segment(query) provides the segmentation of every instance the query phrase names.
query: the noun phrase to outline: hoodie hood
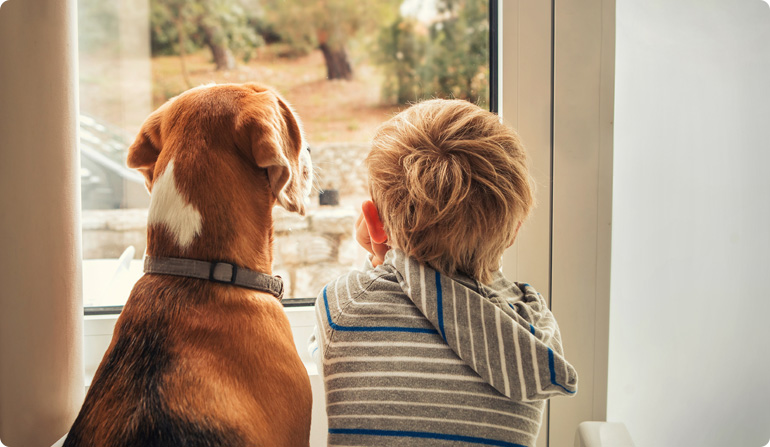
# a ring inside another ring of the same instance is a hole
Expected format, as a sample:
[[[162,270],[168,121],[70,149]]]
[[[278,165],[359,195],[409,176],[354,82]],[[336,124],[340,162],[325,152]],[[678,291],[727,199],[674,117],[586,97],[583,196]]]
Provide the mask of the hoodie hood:
[[[382,267],[395,273],[402,290],[430,322],[453,351],[487,383],[506,396],[517,400],[528,401],[545,399],[558,395],[574,395],[577,391],[577,374],[574,368],[564,357],[559,328],[543,297],[530,284],[509,282],[502,273],[496,271],[490,284],[482,284],[469,277],[460,274],[450,277],[414,260],[398,249],[391,249],[387,254]]]

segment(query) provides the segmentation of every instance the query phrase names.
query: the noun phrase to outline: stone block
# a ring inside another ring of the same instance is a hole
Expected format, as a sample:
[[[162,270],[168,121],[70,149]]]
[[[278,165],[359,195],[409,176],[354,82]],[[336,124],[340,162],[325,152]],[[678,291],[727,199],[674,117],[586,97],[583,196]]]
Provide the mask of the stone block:
[[[349,207],[322,208],[314,211],[310,216],[311,224],[311,230],[316,233],[320,233],[346,235],[352,235],[357,215],[356,211]]]
[[[317,297],[325,285],[351,270],[350,267],[341,265],[336,263],[321,263],[313,265],[299,267],[294,271],[293,290],[294,298],[313,298]]]
[[[103,230],[107,228],[106,220],[99,212],[95,212],[91,210],[83,210],[81,218],[81,227],[83,231],[98,230]]]
[[[363,162],[370,149],[370,143],[327,143],[315,145],[313,149],[313,161],[316,168],[316,182],[322,189],[338,189],[341,195],[358,194],[365,191],[367,172]]]
[[[127,235],[123,232],[119,232],[106,230],[94,230],[84,232],[82,240],[83,246],[83,259],[107,259],[118,258],[129,245],[134,245],[140,258],[144,250],[146,243],[141,235],[136,233]]]
[[[274,268],[283,268],[287,266],[299,264],[299,253],[297,239],[297,234],[291,235],[283,235],[275,236],[274,245]]]
[[[122,248],[117,256],[119,256],[129,246],[133,246],[135,249],[134,259],[142,259],[147,246],[147,234],[145,228],[142,228],[138,230],[122,231]]]
[[[146,228],[146,225],[148,213],[148,209],[113,209],[109,210],[83,210],[81,223],[83,230],[87,230],[108,229],[117,231],[132,230],[140,230]]]
[[[148,216],[148,209],[126,209],[122,210],[111,210],[111,212],[105,214],[107,221],[107,228],[116,231],[139,230],[146,231],[146,228]]]
[[[299,231],[307,230],[309,226],[309,218],[306,216],[302,216],[297,213],[290,212],[279,206],[275,206],[273,210],[274,231],[277,233],[293,233]]]
[[[338,253],[337,262],[341,265],[357,269],[364,265],[368,252],[356,242],[352,236],[344,236],[346,237],[341,237],[338,246]]]
[[[337,255],[337,238],[315,233],[305,232],[277,236],[274,247],[274,251],[276,259],[276,265],[287,266],[321,262],[327,262],[335,260]]]

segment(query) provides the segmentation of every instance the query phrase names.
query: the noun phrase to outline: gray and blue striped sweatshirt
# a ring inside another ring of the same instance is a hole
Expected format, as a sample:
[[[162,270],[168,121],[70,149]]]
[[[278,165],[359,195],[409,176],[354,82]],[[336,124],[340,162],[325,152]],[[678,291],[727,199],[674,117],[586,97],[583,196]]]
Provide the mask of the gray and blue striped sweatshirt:
[[[541,423],[545,400],[553,396],[572,395],[578,390],[576,370],[565,360],[558,326],[543,297],[527,284],[510,282],[498,271],[490,284],[483,284],[462,275],[448,277],[392,248],[381,266],[347,274],[326,286],[316,301],[317,332],[310,344],[316,343],[322,359],[329,429],[328,446],[447,446],[451,445],[534,446]]]

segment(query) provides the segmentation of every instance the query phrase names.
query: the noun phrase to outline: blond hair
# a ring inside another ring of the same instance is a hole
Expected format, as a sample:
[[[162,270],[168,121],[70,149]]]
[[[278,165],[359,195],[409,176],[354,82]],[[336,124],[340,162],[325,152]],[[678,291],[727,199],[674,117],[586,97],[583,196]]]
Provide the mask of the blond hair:
[[[526,154],[516,132],[501,123],[498,116],[466,101],[434,99],[413,105],[380,126],[372,142],[372,149],[366,159],[369,174],[370,192],[381,217],[390,245],[446,274],[452,275],[459,271],[487,284],[493,272],[499,269],[503,252],[514,240],[518,226],[528,215],[534,204],[531,178],[528,172]]]

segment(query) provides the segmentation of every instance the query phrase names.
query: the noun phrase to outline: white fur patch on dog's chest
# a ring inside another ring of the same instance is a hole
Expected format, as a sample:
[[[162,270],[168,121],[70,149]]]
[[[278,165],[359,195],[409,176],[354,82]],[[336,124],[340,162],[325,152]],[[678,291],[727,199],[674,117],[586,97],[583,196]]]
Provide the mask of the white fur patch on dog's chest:
[[[156,180],[153,185],[148,217],[148,225],[164,225],[168,231],[174,235],[177,244],[184,248],[188,247],[201,232],[202,226],[202,217],[200,213],[192,204],[188,203],[177,187],[173,170],[174,166],[171,160],[163,172]]]

